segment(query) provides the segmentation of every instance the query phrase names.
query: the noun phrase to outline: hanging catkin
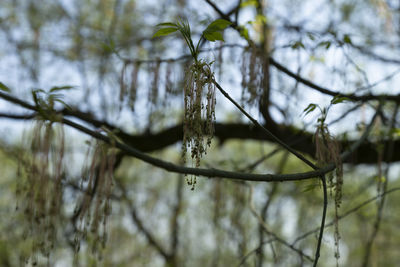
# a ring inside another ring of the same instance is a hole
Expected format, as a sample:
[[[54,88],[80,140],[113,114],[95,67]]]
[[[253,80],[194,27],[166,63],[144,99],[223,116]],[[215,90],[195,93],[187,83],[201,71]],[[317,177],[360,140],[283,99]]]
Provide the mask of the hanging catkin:
[[[119,98],[119,110],[121,111],[123,104],[123,102],[127,92],[126,91],[126,86],[125,77],[126,69],[128,65],[128,62],[124,62],[123,66],[121,70],[120,78],[119,83],[120,87]]]
[[[131,82],[129,90],[129,107],[130,107],[132,111],[134,111],[137,94],[138,82],[138,76],[140,67],[140,63],[134,63],[132,67],[131,78]]]

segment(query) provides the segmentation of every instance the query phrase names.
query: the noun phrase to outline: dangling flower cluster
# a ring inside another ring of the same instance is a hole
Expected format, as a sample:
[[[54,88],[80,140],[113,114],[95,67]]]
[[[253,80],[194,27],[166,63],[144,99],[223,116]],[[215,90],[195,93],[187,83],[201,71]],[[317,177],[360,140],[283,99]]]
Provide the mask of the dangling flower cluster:
[[[97,252],[99,257],[101,257],[101,249],[104,248],[107,240],[107,234],[106,230],[107,220],[111,212],[111,206],[110,199],[113,186],[113,176],[116,153],[115,148],[109,146],[98,142],[95,146],[93,153],[91,162],[83,176],[80,187],[85,193],[75,209],[75,213],[74,217],[78,219],[78,223],[77,232],[75,238],[75,246],[76,252],[79,252],[81,239],[83,238],[88,241],[92,241],[92,251]]]
[[[184,119],[183,154],[183,161],[186,162],[186,157],[187,149],[190,148],[192,161],[195,162],[196,167],[200,167],[200,160],[204,153],[206,154],[207,147],[210,146],[214,131],[215,113],[215,107],[216,103],[215,96],[215,87],[212,81],[213,75],[210,65],[200,60],[193,64],[191,66],[187,74],[187,77],[184,89]],[[186,181],[191,185],[193,190],[196,183],[196,177],[192,177]],[[206,95],[206,104],[205,106],[202,100],[205,93]],[[206,88],[208,92],[204,92]]]
[[[325,123],[323,118],[319,119],[320,124],[317,128],[315,135],[316,153],[316,157],[320,166],[322,166],[328,163],[334,162],[336,166],[336,180],[334,180],[334,176],[332,174],[329,176],[328,183],[332,196],[332,191],[334,192],[335,208],[335,231],[334,236],[336,249],[335,256],[337,259],[340,257],[339,250],[339,242],[340,238],[338,218],[338,213],[342,200],[343,174],[342,162],[340,156],[340,147],[338,142],[331,136]]]
[[[263,69],[264,65],[261,58],[258,54],[256,47],[252,47],[248,50],[243,50],[241,70],[242,80],[241,84],[242,88],[242,95],[241,100],[243,104],[245,103],[251,105],[255,103],[259,98],[259,97],[263,92],[262,86],[263,73]]]
[[[128,61],[127,61],[123,63],[123,64],[119,79],[120,86],[119,99],[119,108],[120,112],[123,107],[124,102],[127,97],[128,101],[128,105],[129,107],[133,112],[135,109],[135,105],[137,94],[138,80],[138,76],[140,67],[140,63],[136,62],[132,63]],[[127,80],[129,80],[126,74],[130,65],[132,66],[130,77],[130,81]]]
[[[21,198],[17,205],[17,210],[21,210],[26,218],[28,225],[25,235],[32,241],[32,265],[38,264],[37,262],[38,252],[47,257],[49,256],[57,237],[57,227],[60,223],[60,219],[63,215],[61,209],[63,197],[64,163],[64,135],[63,128],[53,128],[52,122],[38,121],[33,131],[31,146],[32,155],[21,154],[19,157],[18,180],[16,193],[17,197]]]

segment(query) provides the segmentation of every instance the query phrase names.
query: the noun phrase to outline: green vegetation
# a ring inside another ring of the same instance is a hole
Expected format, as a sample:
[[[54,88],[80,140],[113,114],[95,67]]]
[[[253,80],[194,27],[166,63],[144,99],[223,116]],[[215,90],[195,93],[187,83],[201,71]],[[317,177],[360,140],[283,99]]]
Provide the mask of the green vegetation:
[[[396,232],[400,218],[397,205],[400,200],[399,155],[399,55],[400,5],[391,1],[300,1],[296,0],[202,1],[172,0],[168,1],[103,0],[61,1],[2,0],[0,6],[0,144],[0,266],[341,266],[397,266],[399,259],[400,236]]]

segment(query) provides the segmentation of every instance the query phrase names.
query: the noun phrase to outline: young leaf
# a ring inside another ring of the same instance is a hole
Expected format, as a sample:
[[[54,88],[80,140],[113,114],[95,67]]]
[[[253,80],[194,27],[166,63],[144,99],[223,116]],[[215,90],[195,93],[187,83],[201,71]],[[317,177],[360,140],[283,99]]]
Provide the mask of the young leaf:
[[[61,103],[63,106],[69,110],[72,110],[72,108],[66,103],[64,101],[60,99],[55,99],[54,101]]]
[[[154,34],[152,38],[158,37],[161,36],[166,36],[177,31],[178,29],[179,28],[167,27],[169,28],[164,28],[160,29]]]
[[[351,44],[352,44],[352,42],[350,36],[347,34],[345,34],[343,38],[344,43]]]
[[[54,92],[58,91],[71,89],[75,87],[73,86],[62,86],[60,87],[52,87],[50,90],[50,92]]]
[[[39,99],[37,90],[32,90],[31,93],[32,94],[32,98],[36,106],[39,106]]]
[[[331,103],[332,105],[344,102],[345,101],[351,101],[351,99],[347,97],[341,96],[337,95],[339,96],[335,96],[331,101]]]
[[[223,36],[221,32],[204,32],[203,34],[204,38],[208,40],[209,41],[213,42],[218,40],[220,41],[224,41]]]
[[[308,36],[310,40],[314,41],[315,40],[315,36],[310,32],[308,32],[307,35]]]
[[[305,49],[305,48],[304,44],[300,41],[296,41],[291,47],[293,49],[297,49],[301,48]]]
[[[7,92],[11,92],[10,88],[8,87],[4,84],[0,82],[0,90]]]
[[[323,41],[319,43],[318,44],[319,47],[323,47],[328,50],[330,48],[331,44],[331,42],[329,41]]]
[[[241,27],[240,31],[240,35],[246,39],[247,40],[249,40],[250,36],[249,38],[249,33],[247,29],[248,28],[242,27]]]
[[[203,37],[209,41],[213,42],[218,40],[223,41],[224,41],[222,33],[223,30],[232,24],[232,23],[226,20],[222,19],[218,19],[216,20],[210,24],[208,26],[203,32]]]
[[[216,20],[210,24],[208,26],[205,31],[221,31],[223,30],[232,24],[231,22],[223,19],[218,19]]]
[[[317,105],[312,103],[308,105],[303,111],[304,114],[305,112],[304,116],[305,116],[316,109]]]
[[[160,23],[155,26],[164,26],[177,27],[177,24],[169,22],[164,22],[166,23]]]
[[[263,15],[257,15],[255,19],[255,20],[257,23],[261,23],[263,24],[267,22],[267,17]]]
[[[258,2],[255,0],[245,0],[247,1],[242,1],[240,5],[241,9],[242,8],[249,6],[252,6],[256,7],[258,6]]]

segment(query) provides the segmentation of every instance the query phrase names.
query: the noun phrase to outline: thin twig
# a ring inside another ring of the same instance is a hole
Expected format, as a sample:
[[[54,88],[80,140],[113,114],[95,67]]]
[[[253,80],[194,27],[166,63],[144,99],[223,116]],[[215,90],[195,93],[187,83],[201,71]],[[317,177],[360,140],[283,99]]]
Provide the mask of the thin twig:
[[[279,63],[271,57],[269,59],[270,64],[272,65],[282,72],[293,78],[297,81],[307,86],[320,92],[321,93],[333,96],[347,97],[348,98],[355,101],[360,101],[364,102],[372,100],[379,100],[383,98],[388,101],[393,101],[400,104],[400,95],[376,95],[370,94],[362,95],[358,96],[353,93],[349,94],[345,94],[328,89],[318,85],[298,75],[291,71],[287,68]]]
[[[367,267],[368,265],[371,254],[372,246],[379,231],[383,215],[384,206],[386,198],[385,194],[380,200],[379,204],[378,205],[378,209],[375,222],[374,225],[373,230],[367,242],[362,266]],[[391,120],[389,128],[390,130],[394,128],[396,122],[396,118],[398,111],[399,107],[398,103],[395,107]],[[389,179],[388,174],[390,166],[391,165],[388,165],[384,173],[385,180],[384,183],[383,187],[383,191],[386,191],[388,186]],[[387,151],[388,157],[390,157],[393,152],[393,135],[389,133],[389,147]]]
[[[253,254],[259,252],[260,246],[257,246],[257,247],[252,250],[251,250],[245,255],[242,258],[238,265],[237,265],[238,267],[243,265],[247,259],[249,257]],[[261,245],[265,245],[273,242],[277,240],[275,237],[273,237],[267,240],[262,242]]]
[[[348,216],[362,208],[367,205],[388,194],[398,191],[400,191],[400,187],[396,187],[375,196],[369,199],[350,209],[341,215],[339,215],[337,219],[340,220]],[[293,245],[293,246],[300,241],[305,238],[319,231],[321,227],[319,227],[305,233],[300,236],[299,236],[290,244]],[[329,227],[334,225],[335,221],[336,220],[332,220],[332,221],[326,224],[325,227]]]
[[[171,254],[166,251],[163,247],[155,238],[151,232],[146,228],[144,223],[138,216],[137,211],[132,200],[128,197],[125,187],[125,186],[118,182],[117,183],[117,184],[122,193],[122,194],[121,198],[126,202],[130,211],[130,214],[132,219],[139,230],[143,233],[147,240],[159,253],[167,262],[171,257]]]
[[[309,256],[299,249],[296,248],[283,239],[278,236],[272,231],[268,229],[268,227],[264,221],[261,216],[256,210],[254,206],[252,201],[253,187],[250,185],[248,185],[249,191],[250,189],[249,196],[249,207],[252,213],[257,219],[259,223],[259,225],[261,225],[263,229],[266,233],[274,238],[280,243],[289,248],[297,253],[302,257],[304,257],[313,263],[314,259],[313,258]]]

